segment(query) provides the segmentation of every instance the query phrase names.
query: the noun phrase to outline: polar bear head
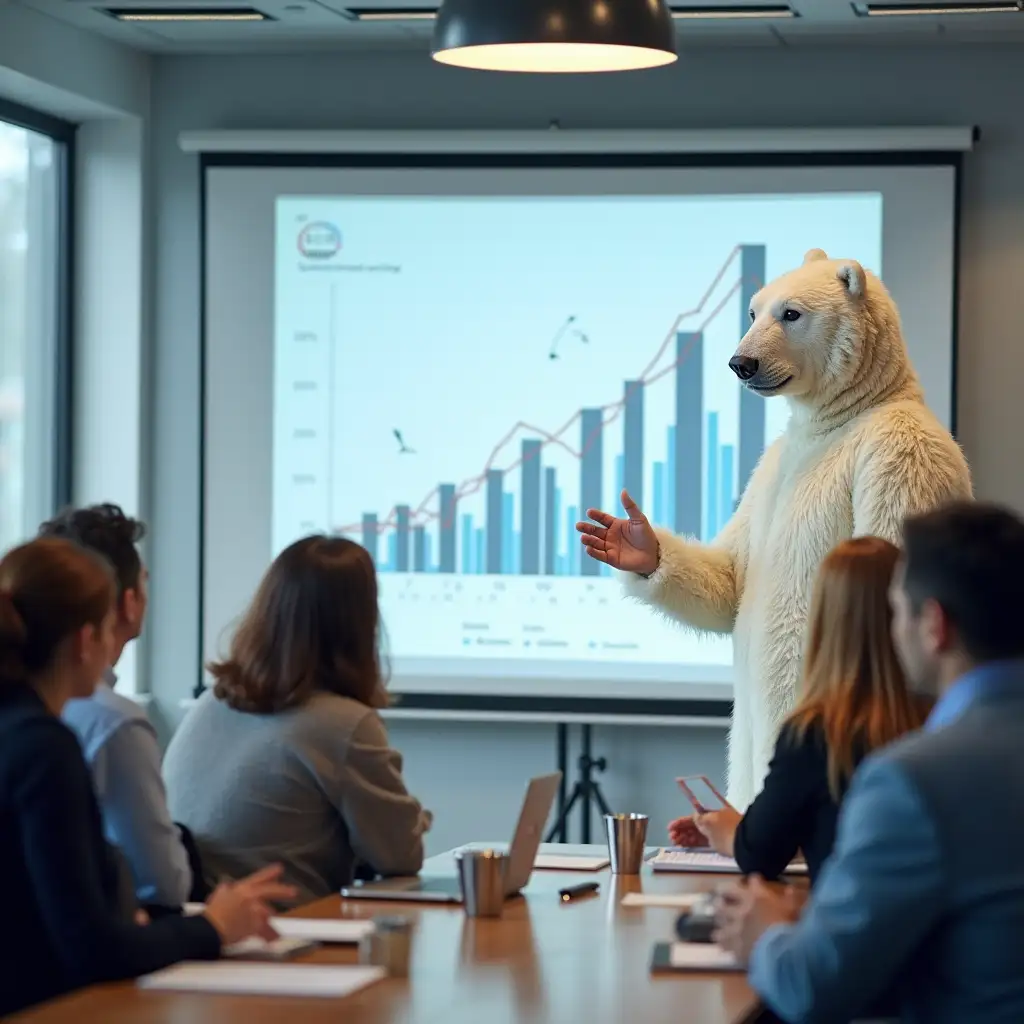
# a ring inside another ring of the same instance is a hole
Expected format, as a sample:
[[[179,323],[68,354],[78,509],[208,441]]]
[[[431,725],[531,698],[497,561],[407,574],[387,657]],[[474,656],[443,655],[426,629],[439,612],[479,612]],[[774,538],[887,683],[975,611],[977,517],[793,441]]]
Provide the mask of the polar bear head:
[[[819,409],[835,404],[841,395],[844,407],[867,404],[913,378],[903,338],[898,312],[892,298],[880,280],[854,260],[832,260],[819,248],[808,251],[801,266],[767,284],[753,297],[749,313],[751,324],[728,365],[747,388],[764,396],[787,395],[796,405]]]

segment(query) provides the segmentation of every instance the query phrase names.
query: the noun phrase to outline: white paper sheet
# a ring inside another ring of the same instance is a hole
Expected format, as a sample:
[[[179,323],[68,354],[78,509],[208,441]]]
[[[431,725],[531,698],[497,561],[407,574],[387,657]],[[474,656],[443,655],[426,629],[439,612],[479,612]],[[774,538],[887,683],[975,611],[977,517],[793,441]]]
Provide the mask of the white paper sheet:
[[[708,850],[697,850],[674,848],[665,848],[658,851],[657,855],[648,862],[654,871],[704,872],[714,873],[740,874],[740,869],[735,860]],[[786,874],[807,874],[807,865],[803,862],[794,862],[786,870]]]
[[[670,946],[670,965],[675,968],[712,971],[735,970],[743,970],[732,954],[718,946],[710,943],[699,943],[677,942]]]
[[[229,958],[272,960],[284,960],[315,947],[315,943],[303,939],[281,938],[269,941],[253,936],[222,949],[222,956]]]
[[[627,907],[666,907],[678,909],[692,909],[706,894],[696,893],[675,894],[669,893],[628,893],[623,896],[621,904]]]
[[[223,961],[212,963],[186,962],[139,979],[137,984],[143,989],[236,994],[305,996],[327,998],[336,998],[349,995],[383,978],[385,971],[379,967],[251,963]]]
[[[609,866],[610,862],[608,857],[593,856],[595,857],[549,854],[538,854],[534,863],[534,868],[542,870],[563,870],[570,871],[574,870],[588,872],[601,870]]]
[[[369,920],[343,919],[328,918],[322,919],[286,917],[276,917],[271,919],[271,927],[282,937],[338,944],[356,944],[368,933],[373,930],[373,923]]]

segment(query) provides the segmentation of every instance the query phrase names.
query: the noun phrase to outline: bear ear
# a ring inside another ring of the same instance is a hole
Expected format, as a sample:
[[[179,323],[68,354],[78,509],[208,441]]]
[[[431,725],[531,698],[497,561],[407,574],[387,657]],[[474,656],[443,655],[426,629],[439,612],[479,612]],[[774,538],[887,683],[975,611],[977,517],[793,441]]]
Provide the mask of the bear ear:
[[[858,298],[864,295],[866,288],[866,274],[860,263],[854,260],[846,260],[837,268],[836,277],[846,288],[852,297]]]
[[[803,261],[803,265],[819,261],[827,261],[828,257],[824,250],[817,248],[812,248],[806,252]]]

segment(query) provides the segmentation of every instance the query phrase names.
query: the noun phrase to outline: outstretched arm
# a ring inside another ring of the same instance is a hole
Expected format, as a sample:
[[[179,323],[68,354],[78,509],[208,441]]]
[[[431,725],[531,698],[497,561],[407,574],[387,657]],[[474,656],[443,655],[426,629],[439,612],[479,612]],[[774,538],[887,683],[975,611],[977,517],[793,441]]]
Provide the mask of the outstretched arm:
[[[927,511],[951,501],[972,499],[972,490],[968,466],[958,445],[945,431],[922,422],[921,417],[910,411],[899,411],[890,414],[873,434],[858,457],[853,487],[854,536],[878,536],[898,544],[902,537],[904,521],[908,516]]]
[[[653,605],[674,619],[697,630],[720,633],[732,632],[743,589],[749,550],[749,531],[754,492],[763,485],[764,477],[773,473],[778,456],[778,441],[763,454],[734,514],[713,542],[705,544],[679,537],[664,529],[656,529],[660,550],[658,569],[648,578],[633,573],[626,576],[625,587],[629,595]]]

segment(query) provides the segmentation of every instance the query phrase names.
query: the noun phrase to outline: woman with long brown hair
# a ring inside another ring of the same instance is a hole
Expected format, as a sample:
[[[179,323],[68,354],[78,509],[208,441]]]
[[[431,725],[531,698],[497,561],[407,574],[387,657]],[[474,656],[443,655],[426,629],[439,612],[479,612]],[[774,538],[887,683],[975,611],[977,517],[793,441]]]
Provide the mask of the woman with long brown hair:
[[[97,556],[63,539],[46,538],[17,547],[0,559],[0,877],[4,882],[4,927],[9,936],[0,977],[0,1017],[82,986],[139,976],[185,959],[216,959],[224,946],[266,929],[272,901],[293,898],[293,890],[277,883],[278,868],[216,890],[202,915],[169,917],[151,922],[119,903],[119,864],[105,841],[91,776],[76,736],[59,719],[68,700],[89,697],[109,664],[113,643],[115,584],[109,567]]]
[[[900,553],[894,545],[878,537],[860,537],[841,543],[827,555],[818,572],[812,597],[801,694],[797,705],[782,726],[764,787],[743,816],[730,807],[674,821],[669,828],[672,840],[682,846],[693,825],[718,852],[735,857],[742,871],[776,879],[800,850],[804,853],[812,883],[832,849],[839,806],[855,769],[865,756],[921,725],[928,709],[908,689],[891,640],[891,611],[887,594]]]
[[[187,716],[171,742],[163,765],[171,812],[195,836],[208,880],[234,876],[278,860],[303,901],[326,896],[351,883],[357,870],[392,876],[417,874],[423,860],[423,838],[432,817],[404,787],[401,756],[391,748],[378,710],[387,703],[379,652],[380,632],[376,571],[368,551],[349,539],[316,535],[292,543],[271,564],[233,638],[228,657],[209,666],[214,683]]]

